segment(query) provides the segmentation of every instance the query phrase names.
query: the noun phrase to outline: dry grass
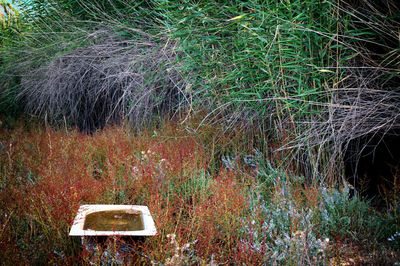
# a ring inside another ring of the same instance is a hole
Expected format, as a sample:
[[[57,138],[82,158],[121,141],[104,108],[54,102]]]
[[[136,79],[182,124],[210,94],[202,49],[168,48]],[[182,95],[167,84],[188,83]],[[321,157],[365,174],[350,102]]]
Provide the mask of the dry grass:
[[[148,36],[133,40],[120,37],[121,33],[112,33],[108,28],[88,33],[86,38],[93,43],[86,47],[76,49],[70,52],[55,56],[50,63],[38,66],[24,61],[19,74],[23,76],[21,83],[22,89],[18,97],[28,113],[44,117],[53,124],[61,124],[66,123],[78,126],[80,130],[90,132],[103,127],[108,123],[117,123],[124,118],[128,118],[134,126],[139,127],[147,123],[156,114],[172,114],[179,109],[181,104],[187,104],[185,88],[187,84],[187,78],[178,69],[176,49],[174,44],[167,41],[158,41]]]

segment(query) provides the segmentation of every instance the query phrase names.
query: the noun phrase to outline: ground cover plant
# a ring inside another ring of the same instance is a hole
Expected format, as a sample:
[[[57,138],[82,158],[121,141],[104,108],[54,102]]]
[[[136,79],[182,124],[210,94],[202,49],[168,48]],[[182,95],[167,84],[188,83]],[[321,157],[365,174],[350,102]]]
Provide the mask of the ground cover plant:
[[[209,138],[219,136],[218,142],[221,147],[233,140],[221,132],[192,135],[184,126],[169,122],[160,128],[135,134],[129,127],[117,126],[109,127],[91,136],[69,129],[57,130],[36,126],[26,127],[22,124],[12,130],[3,128],[1,132],[1,173],[0,206],[1,214],[0,256],[4,263],[50,263],[54,264],[95,263],[161,263],[170,265],[235,263],[254,264],[270,263],[289,264],[319,264],[347,262],[352,259],[358,263],[369,262],[393,262],[399,259],[396,254],[398,246],[398,217],[394,211],[377,212],[368,203],[357,197],[350,198],[347,190],[308,185],[303,178],[274,169],[256,150],[249,154],[237,153],[235,157],[227,152],[219,169],[210,169],[212,151]],[[80,204],[143,204],[149,206],[157,227],[158,235],[141,242],[129,243],[129,251],[124,253],[118,250],[120,243],[128,240],[118,239],[92,253],[81,246],[80,240],[68,236],[72,221]]]

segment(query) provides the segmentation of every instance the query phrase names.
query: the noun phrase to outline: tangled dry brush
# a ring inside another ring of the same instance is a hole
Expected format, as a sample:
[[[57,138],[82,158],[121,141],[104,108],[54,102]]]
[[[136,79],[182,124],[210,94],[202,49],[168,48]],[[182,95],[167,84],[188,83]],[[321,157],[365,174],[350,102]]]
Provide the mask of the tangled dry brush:
[[[185,100],[185,89],[187,85],[188,78],[179,71],[175,46],[167,41],[156,41],[149,36],[137,40],[125,39],[107,30],[99,30],[88,35],[93,41],[91,45],[54,57],[48,64],[33,68],[23,69],[21,85],[22,90],[19,95],[19,99],[23,102],[27,112],[36,115],[44,116],[54,124],[65,123],[77,125],[80,130],[90,132],[98,128],[103,128],[105,124],[118,122],[123,118],[127,118],[136,126],[141,126],[155,113],[168,112],[172,114]]]

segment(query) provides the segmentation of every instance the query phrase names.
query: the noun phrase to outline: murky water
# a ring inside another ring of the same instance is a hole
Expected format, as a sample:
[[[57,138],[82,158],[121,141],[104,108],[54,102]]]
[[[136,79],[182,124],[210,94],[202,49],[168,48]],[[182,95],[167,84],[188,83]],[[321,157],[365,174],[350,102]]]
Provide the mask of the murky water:
[[[144,228],[143,222],[141,217],[141,213],[137,211],[125,210],[116,210],[112,211],[102,211],[89,214],[86,217],[83,230],[108,231],[130,231],[143,230]]]

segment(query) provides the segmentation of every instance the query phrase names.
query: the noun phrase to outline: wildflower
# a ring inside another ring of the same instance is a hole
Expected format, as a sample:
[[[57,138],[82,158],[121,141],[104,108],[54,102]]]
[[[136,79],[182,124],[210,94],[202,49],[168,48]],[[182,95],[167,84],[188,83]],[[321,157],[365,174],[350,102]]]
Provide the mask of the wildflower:
[[[173,244],[177,243],[176,242],[175,239],[176,241],[176,235],[174,234],[169,234],[168,233],[167,238],[170,239],[170,243]]]
[[[159,162],[159,167],[162,168],[168,169],[170,168],[168,163],[166,159],[161,159]]]
[[[139,173],[139,169],[135,166],[134,168],[133,166],[132,173],[135,175]]]

